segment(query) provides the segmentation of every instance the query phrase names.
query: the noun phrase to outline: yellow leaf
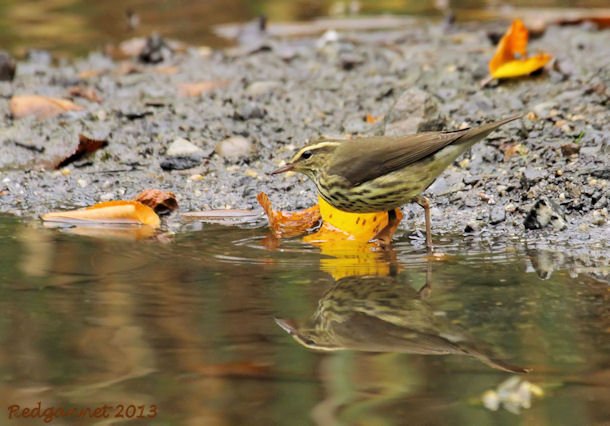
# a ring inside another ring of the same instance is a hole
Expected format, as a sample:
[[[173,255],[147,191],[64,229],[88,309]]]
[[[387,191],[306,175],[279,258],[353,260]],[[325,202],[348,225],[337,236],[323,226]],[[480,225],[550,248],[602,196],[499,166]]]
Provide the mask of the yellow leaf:
[[[511,26],[507,31],[498,44],[496,51],[489,63],[489,71],[492,78],[507,78],[525,76],[543,67],[552,59],[552,56],[546,53],[540,53],[532,57],[527,58],[528,31],[524,24],[518,18],[512,22]]]
[[[318,195],[318,201],[323,224],[319,231],[304,238],[305,242],[337,240],[346,240],[368,241],[372,239],[383,229],[388,225],[388,212],[383,212],[362,214],[345,212],[337,209],[332,206]]]
[[[544,53],[540,53],[535,56],[526,59],[514,60],[501,65],[496,70],[491,73],[492,77],[497,78],[506,78],[523,76],[528,75],[537,70],[543,67],[552,59],[551,55]]]
[[[94,205],[83,209],[61,212],[53,212],[45,214],[41,217],[43,221],[77,224],[98,224],[115,225],[120,224],[143,225],[147,225],[154,228],[158,228],[160,224],[160,219],[153,209],[137,201],[129,201],[119,200],[100,203]]]

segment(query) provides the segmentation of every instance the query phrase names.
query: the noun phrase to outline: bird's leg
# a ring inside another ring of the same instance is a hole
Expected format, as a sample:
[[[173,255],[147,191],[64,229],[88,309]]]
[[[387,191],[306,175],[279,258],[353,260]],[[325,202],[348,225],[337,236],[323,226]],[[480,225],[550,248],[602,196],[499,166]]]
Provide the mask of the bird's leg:
[[[426,244],[428,251],[432,251],[433,247],[432,243],[431,230],[430,202],[427,198],[420,195],[413,200],[424,209],[425,216],[426,238]]]

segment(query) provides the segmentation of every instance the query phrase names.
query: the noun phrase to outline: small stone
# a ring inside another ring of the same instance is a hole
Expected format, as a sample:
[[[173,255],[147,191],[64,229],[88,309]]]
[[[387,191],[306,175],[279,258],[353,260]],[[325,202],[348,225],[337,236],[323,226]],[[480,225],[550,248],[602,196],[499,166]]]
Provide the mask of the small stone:
[[[60,174],[64,176],[69,176],[71,173],[71,169],[67,168],[63,168],[60,170]]]
[[[250,84],[246,89],[246,93],[251,96],[258,96],[266,94],[276,90],[281,87],[281,83],[276,81],[258,81]]]
[[[221,157],[225,159],[234,161],[248,156],[253,150],[252,143],[247,139],[241,136],[233,136],[220,142],[216,145],[215,152]]]
[[[258,119],[264,118],[266,114],[266,110],[257,105],[253,103],[246,103],[239,108],[234,114],[234,118],[241,120]]]
[[[182,138],[178,138],[172,142],[167,149],[166,154],[169,157],[202,157],[203,153],[202,149],[198,147],[186,139]]]
[[[339,57],[340,64],[342,69],[347,70],[351,70],[365,61],[363,57],[357,54],[353,53],[342,53]]]
[[[0,81],[13,81],[16,71],[16,63],[12,57],[6,52],[0,50]]]
[[[516,211],[516,206],[514,204],[510,203],[504,207],[505,212],[510,213],[512,213]]]
[[[495,206],[497,207],[492,208],[490,215],[490,224],[492,225],[496,225],[504,221],[506,217],[506,214],[505,209],[500,206]]]
[[[544,171],[531,167],[527,167],[523,173],[523,178],[530,183],[533,183],[541,179],[547,175]]]
[[[204,180],[204,176],[200,174],[194,174],[189,177],[189,180],[194,181],[200,181]]]
[[[535,113],[538,118],[544,119],[548,118],[551,116],[551,112],[555,106],[555,102],[551,101],[546,101],[548,102],[543,102],[536,105],[532,108],[533,112]]]
[[[555,175],[559,177],[563,175],[563,171],[562,169],[558,169],[555,171]]]
[[[573,155],[577,155],[580,152],[581,146],[577,144],[573,143],[569,143],[567,144],[561,145],[561,151],[563,156],[565,157],[569,157]]]
[[[247,176],[253,178],[258,178],[259,176],[259,175],[256,170],[249,168],[243,173]]]
[[[561,230],[567,227],[567,222],[560,207],[555,203],[545,198],[540,198],[534,205],[525,218],[524,225],[526,229],[542,229],[549,225],[555,230]]]
[[[110,192],[102,194],[101,194],[99,198],[100,201],[109,201],[114,199],[115,197],[114,193]]]
[[[86,180],[84,179],[79,179],[78,178],[77,183],[81,188],[85,188],[88,184]]]

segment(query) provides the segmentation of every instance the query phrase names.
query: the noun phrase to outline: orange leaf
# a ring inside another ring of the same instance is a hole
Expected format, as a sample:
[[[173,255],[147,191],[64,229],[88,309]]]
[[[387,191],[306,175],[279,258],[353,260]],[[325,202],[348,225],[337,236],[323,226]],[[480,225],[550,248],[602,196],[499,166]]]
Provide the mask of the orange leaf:
[[[542,53],[530,58],[526,58],[528,39],[528,31],[521,20],[517,19],[512,22],[511,26],[499,42],[494,55],[489,64],[490,75],[494,78],[507,78],[527,75],[543,67],[552,57],[548,54]]]
[[[540,53],[535,56],[526,59],[514,60],[501,65],[491,75],[495,78],[506,78],[523,76],[528,75],[537,70],[543,67],[552,59],[551,55],[544,53]]]
[[[11,98],[10,103],[10,109],[13,117],[19,119],[31,115],[39,119],[43,119],[50,118],[68,111],[77,111],[83,108],[68,100],[35,95],[16,95]]]
[[[263,208],[268,218],[270,227],[275,236],[279,238],[301,235],[305,233],[319,222],[320,218],[320,208],[316,205],[307,209],[295,212],[286,212],[273,210],[271,203],[267,195],[263,191],[256,196],[259,203]]]
[[[374,116],[371,114],[367,113],[366,116],[366,120],[367,124],[374,124],[378,122],[382,117],[380,116]]]
[[[148,189],[143,191],[136,196],[135,200],[153,209],[158,215],[168,214],[178,208],[176,196],[173,192],[169,192],[156,189]]]
[[[119,200],[99,203],[83,209],[61,212],[53,212],[45,214],[41,217],[43,221],[74,224],[123,225],[147,225],[157,229],[160,224],[160,220],[157,214],[149,207],[137,201],[131,201]]]

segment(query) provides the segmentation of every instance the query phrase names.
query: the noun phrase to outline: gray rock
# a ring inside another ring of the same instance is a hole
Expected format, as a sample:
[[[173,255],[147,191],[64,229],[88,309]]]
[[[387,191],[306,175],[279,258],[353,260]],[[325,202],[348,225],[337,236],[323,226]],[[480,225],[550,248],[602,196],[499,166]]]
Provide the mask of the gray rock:
[[[216,145],[215,152],[221,157],[227,160],[235,161],[248,156],[252,151],[252,143],[247,139],[241,136],[233,136],[220,142]]]
[[[534,205],[528,213],[524,222],[525,229],[541,229],[549,226],[558,231],[567,227],[567,222],[560,207],[557,204],[550,200],[545,198],[540,198]]]
[[[489,221],[491,225],[496,225],[502,222],[506,219],[506,214],[505,209],[501,206],[494,206],[491,211],[490,214],[490,221]]]
[[[192,157],[170,157],[160,162],[160,167],[164,170],[168,171],[173,170],[184,170],[192,168],[197,166],[201,164],[201,159],[196,158]]]
[[[251,102],[249,102],[242,105],[234,114],[234,118],[242,120],[257,119],[263,118],[266,114],[266,110],[263,108]]]
[[[400,95],[390,111],[386,116],[384,121],[385,127],[384,134],[390,136],[397,136],[411,134],[424,131],[439,130],[445,127],[446,119],[440,111],[438,101],[429,93],[415,87],[407,90]]]

